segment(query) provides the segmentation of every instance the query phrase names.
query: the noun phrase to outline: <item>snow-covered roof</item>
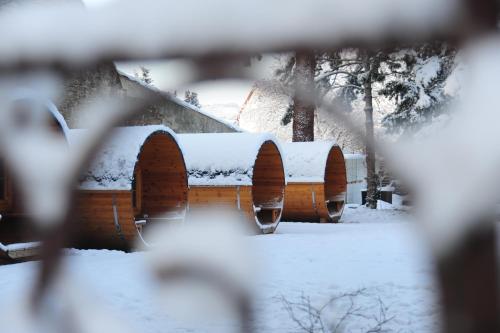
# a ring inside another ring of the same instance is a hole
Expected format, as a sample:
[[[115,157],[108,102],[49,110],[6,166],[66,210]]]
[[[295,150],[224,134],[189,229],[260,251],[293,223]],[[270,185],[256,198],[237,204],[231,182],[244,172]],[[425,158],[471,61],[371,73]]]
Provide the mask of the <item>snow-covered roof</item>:
[[[278,148],[282,156],[279,144],[273,135],[269,134],[237,133],[215,133],[211,134],[180,134],[178,137],[184,150],[184,154],[189,177],[189,185],[215,185],[219,186],[230,185],[252,185],[253,169],[259,151],[263,143],[267,141],[272,141]]]
[[[82,177],[80,181],[80,188],[87,190],[131,190],[135,166],[144,143],[151,135],[162,132],[171,135],[177,143],[176,134],[167,127],[162,125],[153,125],[149,126],[142,126],[122,127],[116,128],[108,141],[104,145],[96,156],[88,169]],[[72,129],[69,133],[70,144],[75,145],[86,136],[89,130],[81,129]]]
[[[282,146],[285,153],[286,178],[288,182],[324,182],[326,164],[329,152],[336,145],[334,141],[316,141],[312,142],[301,142],[287,143]]]
[[[223,124],[237,132],[244,132],[244,130],[228,121],[225,120],[207,112],[202,109],[195,106],[191,104],[186,102],[170,93],[161,90],[151,84],[147,84],[139,79],[124,72],[120,70],[117,70],[120,75],[135,83],[136,83],[149,90],[165,97],[177,104],[193,111],[201,114],[218,122]]]
[[[68,139],[69,141],[69,132],[70,130],[64,118],[57,108],[55,104],[48,100],[46,104],[47,108],[56,120],[60,126],[67,141]]]
[[[40,103],[37,105],[43,105],[50,113],[54,118],[61,128],[62,131],[65,138],[68,139],[69,128],[64,117],[59,111],[56,105],[42,94],[33,89],[29,88],[17,88],[10,97],[10,101],[13,102],[24,101],[24,100],[36,103]]]

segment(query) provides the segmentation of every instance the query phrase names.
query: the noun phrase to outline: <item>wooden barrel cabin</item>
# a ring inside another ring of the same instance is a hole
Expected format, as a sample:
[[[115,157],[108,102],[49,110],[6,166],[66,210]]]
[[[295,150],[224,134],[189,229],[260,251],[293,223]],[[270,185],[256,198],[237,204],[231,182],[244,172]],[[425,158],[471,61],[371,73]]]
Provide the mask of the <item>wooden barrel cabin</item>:
[[[267,134],[233,133],[222,133],[218,134],[187,134],[179,135],[185,154],[189,178],[189,207],[223,206],[240,210],[247,218],[253,228],[260,233],[273,233],[281,218],[283,206],[285,181],[284,167],[279,146],[274,136]]]
[[[341,217],[345,204],[347,187],[346,168],[343,153],[339,146],[331,142],[296,142],[283,145],[287,172],[287,184],[285,192],[285,203],[283,215],[283,219],[287,221],[297,221],[338,222]]]
[[[17,186],[12,173],[7,162],[0,153],[0,263],[10,262],[32,257],[37,253],[38,244],[35,240],[39,237],[31,224],[31,217],[26,211],[23,199]],[[36,126],[44,127],[67,142],[68,128],[63,116],[59,112],[56,106],[52,102],[33,96],[28,95],[21,97],[18,96],[11,101],[10,114],[8,118],[12,123],[10,126],[17,131],[30,131]]]
[[[170,223],[183,220],[186,212],[188,195],[188,188],[186,168],[182,151],[173,132],[165,126],[118,127],[95,157],[89,168],[82,176],[77,198],[77,208],[80,231],[80,241],[76,246],[82,248],[101,248],[130,250],[138,239],[147,245],[147,229],[158,223]],[[76,144],[86,134],[86,130],[70,130],[71,144]]]

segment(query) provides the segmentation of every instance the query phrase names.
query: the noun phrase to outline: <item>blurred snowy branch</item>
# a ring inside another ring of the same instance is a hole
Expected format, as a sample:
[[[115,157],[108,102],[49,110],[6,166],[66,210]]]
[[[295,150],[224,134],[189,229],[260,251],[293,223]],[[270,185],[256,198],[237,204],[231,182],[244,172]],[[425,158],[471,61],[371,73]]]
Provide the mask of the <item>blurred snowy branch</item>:
[[[243,227],[245,223],[234,223],[242,217],[223,208],[208,210],[204,209],[191,211],[185,224],[180,226],[158,226],[150,231],[155,248],[147,255],[149,265],[157,283],[159,303],[168,311],[174,312],[179,316],[197,320],[209,317],[218,317],[235,318],[239,321],[238,328],[242,333],[253,333],[253,300],[255,269],[254,259],[245,239],[249,232]]]
[[[0,31],[9,31],[0,42],[0,66],[7,69],[17,65],[25,66],[55,64],[84,65],[101,60],[118,60],[149,59],[173,57],[197,57],[211,55],[245,54],[269,51],[281,51],[304,48],[329,48],[356,41],[369,44],[392,40],[425,39],[433,35],[450,35],[468,23],[462,0],[378,0],[374,1],[352,0],[304,0],[254,1],[250,4],[228,0],[201,2],[193,0],[179,2],[147,0],[138,4],[133,1],[120,1],[98,9],[86,10],[81,5],[56,2],[32,5],[14,6],[0,15]],[[148,19],[137,21],[137,16]]]

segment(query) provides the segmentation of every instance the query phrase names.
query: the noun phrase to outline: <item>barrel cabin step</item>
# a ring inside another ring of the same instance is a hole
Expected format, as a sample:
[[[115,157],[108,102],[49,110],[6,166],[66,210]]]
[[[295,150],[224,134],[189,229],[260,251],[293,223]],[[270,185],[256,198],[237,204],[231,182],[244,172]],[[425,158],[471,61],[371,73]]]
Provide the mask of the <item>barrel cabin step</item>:
[[[271,204],[267,204],[269,205],[259,205],[254,207],[254,210],[260,222],[264,224],[269,223],[273,223],[279,219],[281,213],[282,207],[281,205]]]
[[[2,243],[0,243],[0,264],[12,263],[14,262],[23,261],[31,259],[35,257],[39,254],[40,244],[39,242],[31,242],[27,243],[16,243],[5,245]]]
[[[162,224],[167,224],[178,223],[183,222],[185,218],[186,213],[183,209],[183,211],[171,212],[166,212],[160,216],[152,217],[147,216],[141,217],[137,217],[135,220],[135,224],[137,229],[139,233],[142,233],[144,229],[151,225],[159,223]]]
[[[332,219],[336,219],[334,218],[340,219],[341,216],[345,205],[345,201],[343,200],[326,200],[326,205]]]

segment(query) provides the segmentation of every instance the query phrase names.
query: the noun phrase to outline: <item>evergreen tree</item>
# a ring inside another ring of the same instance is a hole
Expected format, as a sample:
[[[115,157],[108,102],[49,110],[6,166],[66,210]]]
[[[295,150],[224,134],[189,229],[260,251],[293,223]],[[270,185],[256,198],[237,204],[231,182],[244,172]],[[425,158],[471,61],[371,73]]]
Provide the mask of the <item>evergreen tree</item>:
[[[350,105],[351,100],[361,94],[364,102],[365,124],[365,134],[367,143],[365,148],[367,171],[367,191],[366,204],[368,208],[376,209],[377,205],[377,179],[375,167],[374,133],[373,108],[374,85],[379,82],[383,81],[385,77],[382,67],[382,63],[387,60],[387,54],[383,51],[368,51],[356,49],[347,49],[321,55],[323,65],[319,70],[317,80],[319,88],[325,96],[332,90],[339,90],[335,98],[340,101],[345,105]]]
[[[396,110],[384,117],[383,124],[390,133],[409,134],[413,133],[442,113],[451,98],[444,93],[444,87],[446,80],[454,69],[456,49],[445,43],[437,42],[420,45],[395,55],[401,63],[399,70],[394,70],[391,78],[378,93],[396,102]]]
[[[293,98],[281,122],[284,126],[292,121],[292,141],[297,142],[314,141],[314,117],[316,106],[309,100],[302,98],[301,94],[294,90],[301,89],[303,94],[313,94],[315,86],[315,77],[317,64],[316,61],[317,56],[313,53],[299,53],[291,56],[284,68],[276,70],[276,74],[281,81],[293,91]]]
[[[147,68],[143,66],[140,66],[140,72],[135,71],[135,77],[137,78],[146,84],[152,84],[153,80],[151,77],[150,70]]]
[[[377,181],[375,171],[375,152],[372,144],[374,140],[373,115],[373,83],[385,80],[381,68],[381,63],[386,57],[385,52],[370,52],[354,49],[348,49],[329,53],[316,54],[314,61],[314,82],[317,90],[323,97],[329,95],[332,91],[336,92],[335,98],[349,106],[352,99],[361,94],[365,103],[365,130],[368,143],[365,148],[367,168],[367,206],[375,209],[377,204]],[[296,78],[296,72],[299,68],[297,59],[291,58],[283,68],[276,72],[281,81],[288,85],[292,84]],[[281,122],[285,123],[288,119],[293,118],[297,108],[296,98],[292,104]]]
[[[184,101],[190,104],[199,108],[201,108],[201,105],[198,99],[198,94],[195,92],[191,92],[193,91],[186,90],[185,95]]]
[[[373,87],[375,83],[383,81],[385,76],[382,70],[381,64],[387,57],[383,51],[372,52],[356,49],[346,49],[335,52],[316,54],[315,83],[317,90],[323,97],[330,96],[334,96],[336,103],[341,103],[346,106],[349,106],[353,99],[361,95],[364,101],[365,123],[365,132],[367,143],[365,148],[367,171],[367,206],[374,209],[377,208],[377,179],[375,171],[375,152],[373,144],[374,140],[373,111]],[[281,74],[282,79],[286,79],[286,75]]]
[[[296,88],[303,90],[301,94],[296,93],[294,94],[293,103],[294,106],[292,120],[293,136],[292,138],[293,142],[301,142],[314,141],[314,122],[315,104],[300,95],[312,95],[314,92],[314,80],[316,65],[315,54],[304,54],[298,53],[296,56]]]
[[[441,112],[443,104],[447,103],[448,99],[443,92],[444,83],[452,69],[456,51],[445,44],[436,42],[415,46],[367,51],[359,49],[342,49],[332,52],[315,54],[315,87],[322,97],[328,98],[348,112],[352,110],[352,102],[356,100],[364,102],[365,124],[365,132],[368,143],[374,141],[373,106],[374,95],[382,95],[396,102],[396,109],[383,119],[383,124],[389,131],[402,133],[413,129],[425,121],[431,119]],[[365,146],[367,170],[367,207],[376,208],[377,200],[377,176],[375,172],[375,154],[372,144]],[[296,58],[292,56],[283,67],[276,71],[277,76],[284,85],[290,86],[294,84],[297,68]],[[294,99],[282,120],[282,124],[287,124],[293,119],[296,102]]]

